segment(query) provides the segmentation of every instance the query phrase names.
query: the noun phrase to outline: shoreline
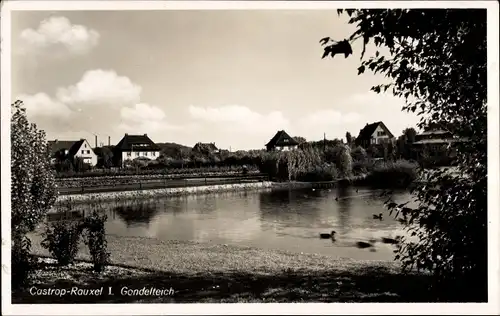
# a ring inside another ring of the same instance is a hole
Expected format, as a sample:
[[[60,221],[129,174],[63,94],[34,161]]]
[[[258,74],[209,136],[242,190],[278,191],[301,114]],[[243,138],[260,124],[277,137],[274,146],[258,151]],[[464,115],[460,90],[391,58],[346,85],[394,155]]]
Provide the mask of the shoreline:
[[[353,268],[362,268],[372,266],[383,267],[395,273],[401,272],[401,267],[398,262],[389,260],[361,260],[345,257],[337,257],[314,253],[302,253],[273,249],[263,249],[255,247],[236,245],[206,243],[193,241],[171,240],[162,240],[154,238],[134,236],[130,237],[111,235],[107,235],[108,250],[111,254],[111,264],[128,268],[135,268],[147,271],[157,271],[194,274],[210,272],[215,273],[233,271],[270,274],[288,269],[305,271],[340,270],[346,272]],[[44,257],[51,257],[49,252],[40,245],[42,237],[39,233],[33,233],[29,236],[32,242],[32,254]],[[77,260],[86,261],[90,260],[90,255],[86,246],[80,242]]]
[[[91,267],[88,250],[81,241],[77,258],[72,265],[60,267],[51,263],[38,271],[34,286],[38,288],[50,288],[58,285],[68,287],[76,286],[84,288],[91,284],[95,287],[113,288],[114,295],[67,297],[29,295],[26,291],[13,294],[13,303],[67,303],[71,302],[78,303],[203,303],[330,302],[411,302],[432,300],[428,290],[429,276],[421,273],[402,273],[400,262],[393,261],[371,260],[359,260],[308,253],[300,253],[224,244],[215,245],[190,241],[166,241],[142,237],[120,237],[107,235],[108,250],[111,254],[111,263],[102,274],[98,275],[88,271]],[[124,287],[133,288],[173,288],[174,295],[154,297],[119,295],[119,290]],[[30,237],[33,244],[32,253],[39,258],[52,258],[40,245],[41,236],[32,233]],[[41,259],[46,262],[54,260]]]

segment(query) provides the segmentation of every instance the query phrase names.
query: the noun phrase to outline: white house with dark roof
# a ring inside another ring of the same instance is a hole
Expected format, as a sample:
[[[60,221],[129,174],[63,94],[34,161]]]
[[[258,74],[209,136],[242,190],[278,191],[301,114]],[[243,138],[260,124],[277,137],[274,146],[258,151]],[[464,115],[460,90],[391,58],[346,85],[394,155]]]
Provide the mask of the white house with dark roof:
[[[279,130],[275,135],[265,146],[266,146],[267,151],[285,151],[294,149],[298,148],[299,143],[293,138],[288,135],[284,130]]]
[[[395,138],[394,136],[385,125],[383,122],[379,121],[371,124],[367,124],[363,129],[361,129],[359,134],[355,141],[357,146],[367,147],[371,145],[380,144],[386,143]]]
[[[97,163],[98,158],[88,141],[85,139],[81,139],[77,141],[71,141],[57,140],[52,141],[47,141],[51,152],[51,157],[53,161],[57,160],[62,160],[67,158],[72,159],[78,157],[82,159],[84,163],[86,163],[94,167]]]
[[[146,134],[140,135],[132,135],[126,134],[114,148],[113,156],[117,165],[123,166],[124,161],[129,160],[140,158],[152,160],[156,160],[160,155],[160,147],[153,142]]]

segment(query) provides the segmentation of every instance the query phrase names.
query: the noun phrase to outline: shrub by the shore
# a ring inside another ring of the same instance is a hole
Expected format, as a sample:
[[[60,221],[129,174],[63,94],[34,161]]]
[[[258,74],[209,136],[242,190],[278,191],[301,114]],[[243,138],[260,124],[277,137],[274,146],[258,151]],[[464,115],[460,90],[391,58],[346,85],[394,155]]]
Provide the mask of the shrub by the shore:
[[[373,169],[363,180],[363,184],[367,184],[373,186],[385,188],[386,187],[406,187],[418,178],[418,164],[403,160],[398,160],[396,161],[381,162],[374,164]]]

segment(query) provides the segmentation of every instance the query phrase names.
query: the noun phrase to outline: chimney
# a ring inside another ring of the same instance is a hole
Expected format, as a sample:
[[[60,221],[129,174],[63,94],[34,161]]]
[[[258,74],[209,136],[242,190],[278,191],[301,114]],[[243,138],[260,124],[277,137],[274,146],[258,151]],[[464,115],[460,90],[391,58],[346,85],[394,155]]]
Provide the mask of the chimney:
[[[54,143],[58,143],[58,139],[55,139]]]
[[[128,133],[125,133],[125,136],[128,136]]]
[[[144,134],[145,137],[147,137],[147,134]]]
[[[95,148],[99,147],[98,146],[98,139],[96,134],[95,136]]]
[[[108,136],[108,146],[110,146],[110,136]]]

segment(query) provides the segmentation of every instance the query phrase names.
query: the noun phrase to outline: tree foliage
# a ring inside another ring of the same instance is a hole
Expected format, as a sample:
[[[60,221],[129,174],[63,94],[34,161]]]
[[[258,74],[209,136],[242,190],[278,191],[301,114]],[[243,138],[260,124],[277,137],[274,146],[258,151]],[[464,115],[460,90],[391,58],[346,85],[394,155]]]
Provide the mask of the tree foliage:
[[[363,42],[362,60],[358,70],[359,75],[368,71],[384,74],[390,82],[371,87],[375,93],[390,91],[396,96],[406,99],[403,110],[417,113],[421,117],[420,128],[442,121],[450,123],[452,135],[469,141],[459,143],[457,150],[458,176],[439,171],[428,172],[429,183],[418,185],[413,192],[419,205],[415,208],[388,202],[388,207],[397,215],[407,218],[409,232],[418,241],[404,240],[395,258],[401,260],[405,269],[414,267],[431,271],[436,278],[437,288],[445,283],[450,291],[440,291],[446,293],[474,295],[474,299],[483,300],[487,297],[487,203],[487,119],[486,24],[486,9],[396,9],[378,10],[339,10],[349,16],[349,24],[355,24],[357,29],[349,38],[349,42],[360,38]],[[385,47],[390,52],[383,56],[378,50],[371,56],[365,56],[365,47],[371,43],[378,47]]]
[[[410,127],[403,130],[403,134],[405,137],[406,142],[410,143],[414,143],[416,138],[417,132],[414,128]]]
[[[95,153],[98,157],[97,167],[102,168],[109,168],[113,167],[113,151],[108,147],[98,147],[100,148],[95,148],[94,151]]]
[[[300,144],[306,143],[308,141],[303,137],[299,136],[296,136],[292,138],[297,141]]]
[[[12,215],[11,220],[12,226],[12,230],[24,234],[35,229],[36,225],[42,220],[48,210],[52,207],[56,198],[54,174],[50,165],[50,155],[44,132],[37,129],[36,124],[29,124],[22,102],[16,101],[12,106],[13,111],[11,123],[11,203]]]
[[[27,237],[27,233],[33,231],[55,202],[56,197],[54,173],[50,165],[50,156],[48,144],[45,140],[45,133],[37,129],[36,125],[29,123],[26,115],[26,111],[21,101],[17,101],[10,106],[12,111],[11,126],[11,223],[12,245],[12,281],[20,283],[15,285],[23,285],[29,276],[30,264],[30,249],[31,243]]]
[[[351,145],[353,141],[353,140],[352,136],[350,132],[346,132],[346,141],[348,145]]]

